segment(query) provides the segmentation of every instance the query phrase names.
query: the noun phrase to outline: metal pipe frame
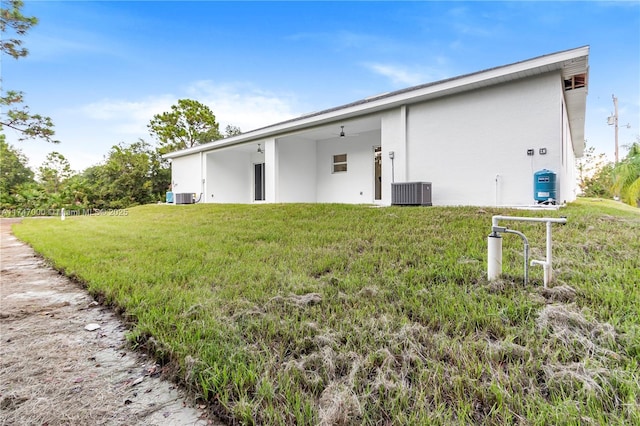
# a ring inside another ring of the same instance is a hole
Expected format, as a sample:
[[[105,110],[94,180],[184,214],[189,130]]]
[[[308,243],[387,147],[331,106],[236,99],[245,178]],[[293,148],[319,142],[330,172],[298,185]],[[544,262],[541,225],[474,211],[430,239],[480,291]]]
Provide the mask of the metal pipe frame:
[[[497,215],[492,217],[492,226],[498,226],[498,221],[503,220],[515,221],[532,222],[557,223],[564,224],[568,223],[566,218],[541,218],[523,217],[503,216]]]
[[[532,260],[530,265],[542,265],[544,274],[544,287],[546,288],[553,277],[552,264],[552,223],[567,224],[567,218],[541,218],[523,217],[503,216],[497,215],[492,217],[492,233],[500,234],[500,232],[509,233],[513,233],[521,236],[525,242],[525,263],[528,263],[528,250],[529,248],[528,241],[522,233],[503,227],[498,226],[499,221],[504,220],[512,221],[546,223],[546,258],[544,261],[540,260]],[[528,264],[525,267],[525,284],[528,280]]]

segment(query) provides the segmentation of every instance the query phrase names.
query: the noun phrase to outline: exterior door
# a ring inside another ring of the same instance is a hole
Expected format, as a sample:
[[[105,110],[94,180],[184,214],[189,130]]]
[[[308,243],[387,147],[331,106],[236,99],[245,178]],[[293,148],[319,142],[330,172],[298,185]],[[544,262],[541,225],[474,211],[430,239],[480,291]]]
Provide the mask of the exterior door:
[[[265,201],[265,163],[255,163],[254,166],[254,201]]]
[[[378,146],[374,148],[374,200],[378,201],[382,200],[382,165],[381,148],[382,147]]]

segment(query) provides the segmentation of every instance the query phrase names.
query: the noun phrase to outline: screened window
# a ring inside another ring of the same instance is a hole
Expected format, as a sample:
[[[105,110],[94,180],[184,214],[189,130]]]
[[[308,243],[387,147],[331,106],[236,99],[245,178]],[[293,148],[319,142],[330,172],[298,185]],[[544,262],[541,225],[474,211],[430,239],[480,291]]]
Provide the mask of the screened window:
[[[333,165],[332,169],[333,173],[342,172],[346,172],[347,170],[347,154],[339,154],[337,155],[333,155]]]

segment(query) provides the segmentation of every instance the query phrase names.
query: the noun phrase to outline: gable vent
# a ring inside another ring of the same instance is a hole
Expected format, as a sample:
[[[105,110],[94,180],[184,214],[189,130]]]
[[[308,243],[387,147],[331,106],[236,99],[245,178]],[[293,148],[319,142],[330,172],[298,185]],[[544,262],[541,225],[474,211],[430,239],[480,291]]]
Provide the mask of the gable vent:
[[[580,88],[584,88],[586,85],[586,74],[577,74],[570,77],[564,80],[564,87],[565,91],[567,91]]]

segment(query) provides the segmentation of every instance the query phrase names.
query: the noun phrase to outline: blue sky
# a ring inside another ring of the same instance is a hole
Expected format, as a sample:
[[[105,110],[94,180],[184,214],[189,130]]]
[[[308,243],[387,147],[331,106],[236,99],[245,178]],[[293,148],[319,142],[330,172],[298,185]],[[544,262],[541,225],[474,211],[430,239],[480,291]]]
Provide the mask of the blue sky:
[[[591,46],[585,137],[599,151],[613,158],[614,134],[606,119],[613,112],[612,94],[618,96],[620,123],[632,126],[620,128],[620,145],[631,143],[640,134],[640,2],[294,2],[44,1],[25,1],[24,14],[36,16],[41,22],[24,37],[30,56],[19,60],[2,57],[2,89],[23,90],[31,110],[54,119],[59,146],[39,141],[15,142],[18,136],[6,129],[7,139],[26,154],[35,169],[50,151],[60,151],[77,171],[100,162],[113,144],[133,142],[140,138],[153,142],[145,127],[154,114],[166,111],[180,98],[191,98],[207,104],[215,113],[222,129],[230,123],[246,131],[307,113],[333,107],[376,94],[490,68],[585,45]]]

